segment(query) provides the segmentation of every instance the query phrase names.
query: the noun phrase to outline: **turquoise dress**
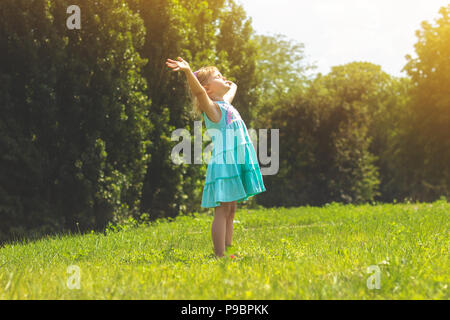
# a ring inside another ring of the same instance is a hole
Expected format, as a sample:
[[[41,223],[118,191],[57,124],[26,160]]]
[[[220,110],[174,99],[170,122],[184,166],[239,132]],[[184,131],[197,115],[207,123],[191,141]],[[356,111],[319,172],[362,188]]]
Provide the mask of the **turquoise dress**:
[[[211,137],[213,148],[210,160],[208,164],[202,198],[201,207],[208,208],[220,206],[220,202],[229,202],[237,200],[238,203],[246,200],[255,195],[266,191],[263,181],[256,153],[246,126],[239,113],[232,105],[225,101],[214,101],[219,105],[221,112],[221,120],[217,123],[212,122],[207,116],[205,112],[201,113],[204,117],[207,133]]]

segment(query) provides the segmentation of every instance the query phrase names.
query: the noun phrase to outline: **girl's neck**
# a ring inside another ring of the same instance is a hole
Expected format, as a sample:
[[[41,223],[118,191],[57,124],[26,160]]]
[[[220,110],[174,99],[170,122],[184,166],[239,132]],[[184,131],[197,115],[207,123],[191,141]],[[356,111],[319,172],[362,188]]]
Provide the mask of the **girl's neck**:
[[[213,96],[212,95],[211,100],[216,101],[224,101],[223,95],[222,97],[220,96]]]

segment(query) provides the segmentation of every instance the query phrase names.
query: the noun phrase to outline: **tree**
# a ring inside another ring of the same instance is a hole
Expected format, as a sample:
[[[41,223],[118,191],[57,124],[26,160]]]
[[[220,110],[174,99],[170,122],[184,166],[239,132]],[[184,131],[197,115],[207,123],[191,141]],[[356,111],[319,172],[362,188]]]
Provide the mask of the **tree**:
[[[418,41],[415,45],[417,59],[407,55],[407,63],[404,68],[411,77],[412,85],[410,92],[411,98],[411,107],[405,120],[406,126],[402,136],[406,143],[403,158],[408,163],[409,173],[412,179],[409,184],[409,192],[414,200],[432,201],[442,195],[450,196],[450,89],[450,29],[450,4],[438,10],[441,15],[434,26],[424,20],[421,25],[423,30],[416,30]]]
[[[276,102],[279,107],[271,114],[270,127],[280,129],[280,172],[277,176],[266,179],[269,188],[272,192],[272,198],[266,197],[261,201],[266,205],[319,205],[333,201],[357,203],[372,201],[378,195],[379,175],[375,162],[376,158],[369,150],[372,139],[369,134],[371,123],[369,108],[370,101],[376,101],[375,97],[381,90],[380,78],[384,76],[379,67],[368,63],[357,62],[334,67],[327,76],[318,75],[309,85],[305,93],[301,90]]]
[[[136,51],[143,43],[145,30],[141,19],[130,11],[122,0],[78,1],[82,17],[82,30],[69,30],[66,25],[68,1],[47,1],[5,0],[0,3],[0,45],[1,49],[0,70],[0,112],[0,196],[2,223],[0,227],[0,241],[15,236],[70,230],[102,229],[110,221],[137,211],[141,196],[142,183],[148,159],[149,141],[145,139],[152,127],[147,118],[149,103],[145,95],[146,83],[139,73],[145,62]]]

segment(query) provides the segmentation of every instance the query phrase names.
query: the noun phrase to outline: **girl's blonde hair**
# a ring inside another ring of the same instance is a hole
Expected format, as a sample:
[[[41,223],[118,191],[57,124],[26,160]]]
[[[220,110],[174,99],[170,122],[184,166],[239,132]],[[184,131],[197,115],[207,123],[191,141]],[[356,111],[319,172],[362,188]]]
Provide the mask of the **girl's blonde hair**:
[[[208,81],[213,74],[217,71],[219,71],[217,67],[213,66],[206,66],[208,67],[203,67],[196,72],[196,75],[198,80],[202,86],[208,85]],[[188,89],[188,91],[193,103],[193,113],[194,117],[201,117],[202,113],[202,110],[200,109],[198,99],[193,95],[191,90],[190,89],[188,84],[187,83]]]

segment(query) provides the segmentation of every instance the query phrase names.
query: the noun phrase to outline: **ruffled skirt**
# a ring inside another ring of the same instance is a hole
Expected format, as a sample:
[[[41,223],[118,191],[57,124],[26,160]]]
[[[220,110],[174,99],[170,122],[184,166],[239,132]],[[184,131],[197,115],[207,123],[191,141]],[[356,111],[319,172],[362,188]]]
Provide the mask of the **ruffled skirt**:
[[[207,168],[205,183],[203,191],[201,206],[207,208],[220,206],[220,202],[228,202],[237,200],[238,203],[246,200],[255,195],[266,191],[263,181],[255,150],[251,141],[247,141],[238,145],[231,150],[224,151],[216,155],[212,156]]]

